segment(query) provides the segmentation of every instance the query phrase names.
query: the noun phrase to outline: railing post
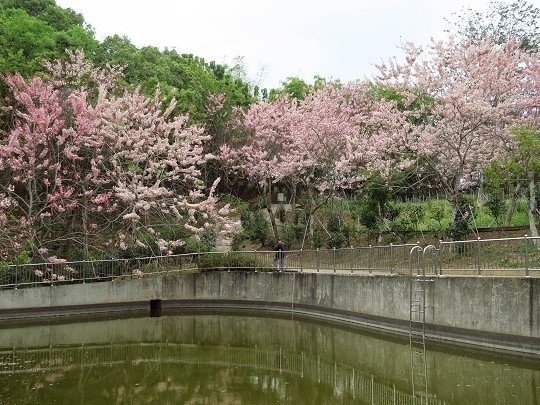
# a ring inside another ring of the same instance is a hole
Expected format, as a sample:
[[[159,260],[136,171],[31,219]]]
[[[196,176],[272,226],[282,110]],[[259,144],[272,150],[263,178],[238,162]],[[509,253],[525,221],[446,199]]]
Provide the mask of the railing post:
[[[438,260],[439,270],[439,275],[442,275],[443,272],[442,267],[442,254],[443,244],[442,240],[439,240]]]
[[[333,272],[336,273],[336,249],[337,248],[333,247]]]
[[[372,245],[369,245],[368,254],[368,267],[369,275],[372,275]]]
[[[417,276],[419,276],[421,275],[420,270],[421,262],[420,251],[423,250],[420,246],[420,241],[417,241],[416,244],[419,248],[418,250],[417,248]]]
[[[478,275],[481,275],[481,262],[480,245],[480,237],[477,237],[477,263]]]
[[[227,251],[227,271],[230,272],[230,251]]]
[[[354,262],[354,250],[352,245],[350,248],[351,249],[350,258],[350,273],[353,274]]]
[[[393,262],[393,243],[390,243],[390,275],[393,275],[393,267],[394,269]]]
[[[18,271],[17,271],[19,266],[17,265],[13,266],[15,267],[15,284],[14,289],[17,289],[18,287]]]
[[[320,261],[319,252],[319,248],[317,248],[316,251],[316,260],[317,272],[321,271],[320,270]]]
[[[300,271],[302,274],[303,270],[303,249],[300,249]]]
[[[528,236],[526,233],[524,236],[525,254],[525,276],[528,277],[529,277],[529,268],[528,241]]]
[[[255,250],[254,259],[254,271],[257,272],[257,266],[258,254],[257,250]]]

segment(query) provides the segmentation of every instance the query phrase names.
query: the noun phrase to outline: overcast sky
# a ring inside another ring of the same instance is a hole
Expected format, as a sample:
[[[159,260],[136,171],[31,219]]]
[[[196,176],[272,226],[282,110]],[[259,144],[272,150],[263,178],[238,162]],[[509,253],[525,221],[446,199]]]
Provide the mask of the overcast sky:
[[[86,20],[95,30],[98,40],[114,34],[126,36],[137,46],[149,45],[174,48],[180,53],[188,53],[231,65],[236,57],[243,57],[249,80],[263,87],[276,87],[289,76],[298,76],[310,82],[315,75],[348,81],[371,76],[374,72],[373,64],[399,53],[397,46],[406,40],[424,44],[432,37],[441,37],[447,25],[444,18],[465,7],[481,10],[486,8],[490,1],[483,0],[233,0],[56,0],[63,7],[69,7],[83,14]],[[540,0],[528,0],[540,8]]]

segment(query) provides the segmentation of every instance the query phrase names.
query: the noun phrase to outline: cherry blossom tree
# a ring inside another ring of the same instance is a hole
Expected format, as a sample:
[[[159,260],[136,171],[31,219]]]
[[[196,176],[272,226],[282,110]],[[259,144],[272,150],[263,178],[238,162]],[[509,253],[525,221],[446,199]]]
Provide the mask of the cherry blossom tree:
[[[27,80],[18,75],[7,76],[5,80],[11,92],[11,98],[4,109],[9,125],[0,135],[0,168],[3,174],[0,189],[0,235],[3,257],[13,257],[18,251],[29,250],[35,258],[58,258],[53,253],[58,245],[83,244],[86,253],[104,244],[126,249],[131,242],[147,250],[167,254],[185,242],[185,237],[171,240],[160,234],[160,224],[177,224],[185,230],[184,234],[199,238],[201,234],[212,232],[226,236],[236,230],[229,218],[229,206],[220,207],[215,192],[218,179],[208,192],[200,176],[200,167],[213,156],[203,154],[202,144],[208,139],[202,128],[188,123],[187,116],[172,116],[174,101],[162,110],[159,94],[149,100],[138,92],[116,87],[116,80],[121,74],[121,68],[97,69],[86,61],[81,53],[69,53],[67,62],[56,61],[47,65],[51,79],[32,78]]]
[[[478,182],[484,168],[488,163],[505,155],[515,144],[508,128],[517,115],[518,88],[522,75],[523,54],[516,43],[512,42],[502,45],[496,45],[487,40],[477,44],[466,42],[456,42],[452,39],[444,41],[435,41],[426,49],[409,44],[405,48],[405,61],[400,63],[395,59],[379,66],[378,84],[399,91],[408,103],[421,97],[426,101],[416,110],[403,112],[411,119],[421,115],[428,117],[418,122],[414,144],[419,156],[426,158],[449,194],[453,209],[453,220],[458,215],[457,208],[462,191]]]
[[[302,102],[282,96],[273,102],[260,103],[251,107],[244,116],[244,125],[249,129],[249,134],[240,145],[227,145],[221,149],[221,157],[232,169],[265,186],[267,198],[267,207],[270,214],[271,184],[283,181],[297,182],[308,195],[308,214],[310,218],[322,204],[316,202],[316,197],[322,194],[328,197],[338,189],[353,187],[363,180],[367,172],[374,170],[388,171],[391,165],[389,158],[397,160],[408,132],[408,124],[392,103],[378,100],[370,93],[370,84],[361,83],[345,86],[330,84],[307,96]],[[278,231],[273,223],[275,235]]]
[[[271,207],[272,185],[293,175],[296,167],[303,162],[291,160],[291,149],[299,146],[294,141],[294,135],[292,131],[293,122],[299,118],[297,101],[283,96],[274,102],[264,102],[252,105],[247,112],[237,111],[237,124],[247,130],[247,134],[239,139],[235,143],[222,146],[220,150],[221,160],[231,169],[235,172],[245,176],[260,187],[266,197],[266,206],[271,222],[275,238],[278,234],[276,223]]]

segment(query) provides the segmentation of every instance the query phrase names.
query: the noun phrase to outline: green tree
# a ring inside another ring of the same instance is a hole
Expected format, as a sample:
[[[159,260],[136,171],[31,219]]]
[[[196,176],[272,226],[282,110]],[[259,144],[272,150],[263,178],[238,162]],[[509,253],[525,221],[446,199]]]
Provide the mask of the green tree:
[[[516,159],[523,168],[528,183],[529,199],[529,218],[530,236],[536,237],[539,236],[536,219],[538,211],[537,196],[537,188],[538,176],[540,172],[540,132],[532,127],[523,126],[514,128],[513,132],[518,142],[518,149],[516,153]]]
[[[394,196],[392,184],[389,183],[378,174],[374,174],[367,180],[362,193],[363,200],[360,206],[359,218],[361,223],[368,228],[368,232],[372,235],[377,237],[378,243],[382,242],[382,235],[385,230],[390,230],[390,223],[396,219],[400,211],[393,202]]]
[[[93,36],[93,32],[85,25],[82,16],[70,10],[66,10],[59,7],[51,0],[0,0],[0,73],[18,72],[24,76],[29,76],[43,71],[42,65],[43,61],[62,57],[67,49],[81,49],[91,58],[98,46],[98,42]]]
[[[523,179],[525,174],[523,166],[516,159],[511,157],[511,158],[493,162],[485,169],[483,178],[484,178],[483,186],[487,199],[486,206],[494,217],[498,225],[503,224],[510,227],[513,214],[517,205],[517,199],[524,184]],[[510,196],[507,204],[505,197]],[[502,217],[505,212],[504,220]]]
[[[270,101],[274,100],[281,95],[287,94],[287,95],[298,100],[303,100],[307,94],[313,91],[313,86],[307,83],[303,80],[297,77],[288,77],[286,81],[282,82],[282,88],[278,89],[272,89],[270,92]]]
[[[454,15],[450,23],[451,27],[450,31],[455,32],[460,36],[477,43],[486,38],[490,38],[496,43],[504,43],[511,39],[515,39],[519,42],[522,49],[533,51],[537,50],[540,44],[540,9],[525,0],[517,0],[511,3],[504,3],[496,1],[491,2],[486,12],[470,9],[464,9]]]

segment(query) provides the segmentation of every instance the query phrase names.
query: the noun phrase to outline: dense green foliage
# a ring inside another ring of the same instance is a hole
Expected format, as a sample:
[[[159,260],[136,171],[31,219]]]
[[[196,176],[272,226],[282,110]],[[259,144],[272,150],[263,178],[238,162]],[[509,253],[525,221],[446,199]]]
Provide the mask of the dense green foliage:
[[[281,83],[283,87],[275,89],[271,89],[269,95],[269,100],[272,101],[276,100],[280,96],[286,95],[297,100],[302,100],[309,94],[316,90],[321,88],[326,82],[325,78],[319,76],[315,76],[313,84],[308,83],[302,79],[297,77],[290,77],[285,81]]]
[[[63,9],[57,6],[54,1],[36,0],[19,1],[13,0],[1,0],[0,5],[0,72],[18,72],[25,76],[31,75],[43,71],[42,66],[43,61],[52,59],[62,56],[66,49],[82,49],[90,58],[94,56],[99,46],[99,42],[95,39],[92,31],[84,22],[82,16],[68,9]]]
[[[173,98],[178,99],[177,112],[188,113],[193,121],[207,125],[211,133],[215,134],[223,130],[224,121],[228,118],[233,106],[245,106],[253,101],[250,86],[227,67],[189,54],[180,54],[174,50],[163,50],[150,46],[139,48],[132,44],[128,38],[116,35],[107,38],[101,43],[95,39],[93,31],[81,15],[70,9],[61,8],[52,0],[0,0],[0,73],[15,72],[28,76],[43,72],[42,63],[46,61],[64,57],[66,49],[81,49],[89,59],[96,63],[125,66],[125,83],[134,87],[140,87],[145,95],[153,95],[158,88],[166,100]],[[224,102],[217,112],[208,107],[208,97],[213,94],[224,94]]]

